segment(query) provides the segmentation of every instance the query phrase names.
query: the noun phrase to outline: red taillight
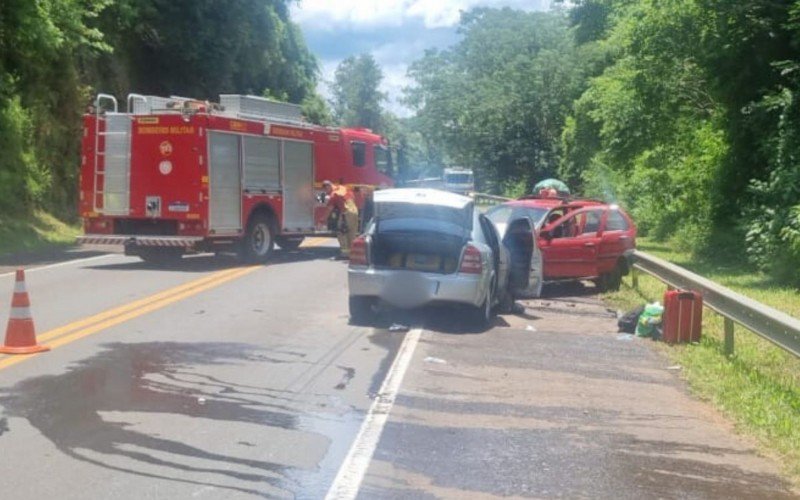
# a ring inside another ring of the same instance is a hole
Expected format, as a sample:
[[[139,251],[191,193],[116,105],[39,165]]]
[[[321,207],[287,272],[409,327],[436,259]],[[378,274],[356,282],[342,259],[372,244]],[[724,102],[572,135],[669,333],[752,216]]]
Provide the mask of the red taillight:
[[[469,244],[464,251],[459,272],[469,274],[482,274],[482,258],[479,249]]]
[[[368,264],[367,259],[367,244],[364,236],[359,236],[351,244],[349,256],[350,261],[349,266],[365,266]]]

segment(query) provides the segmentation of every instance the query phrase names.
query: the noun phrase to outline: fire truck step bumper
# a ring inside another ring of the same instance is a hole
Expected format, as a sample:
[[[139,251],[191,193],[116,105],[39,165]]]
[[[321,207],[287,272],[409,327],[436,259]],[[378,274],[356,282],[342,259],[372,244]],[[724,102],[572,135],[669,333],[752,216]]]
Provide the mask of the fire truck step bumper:
[[[96,235],[88,234],[77,238],[77,243],[89,245],[119,245],[149,247],[179,247],[188,248],[193,247],[204,240],[200,237],[168,236],[144,236],[122,235]]]

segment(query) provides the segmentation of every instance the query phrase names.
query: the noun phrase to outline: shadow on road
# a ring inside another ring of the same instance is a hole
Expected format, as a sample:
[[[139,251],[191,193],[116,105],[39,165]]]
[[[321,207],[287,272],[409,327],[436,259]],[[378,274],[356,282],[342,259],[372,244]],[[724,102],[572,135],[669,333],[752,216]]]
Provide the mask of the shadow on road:
[[[503,318],[495,318],[494,323],[487,328],[481,327],[470,320],[463,307],[456,306],[429,306],[410,310],[388,309],[381,310],[375,319],[370,325],[376,329],[391,331],[392,326],[409,328],[422,327],[427,331],[450,334],[479,334],[484,333],[495,326],[502,326]]]
[[[729,457],[748,453],[737,449],[658,440],[645,440],[619,430],[615,425],[620,417],[612,412],[605,414],[587,413],[577,408],[446,401],[447,400],[400,396],[395,405],[411,410],[424,409],[429,419],[454,423],[443,429],[441,425],[429,426],[415,422],[389,423],[383,433],[381,446],[375,454],[376,462],[390,465],[402,479],[382,483],[380,487],[367,485],[360,493],[366,498],[412,498],[425,496],[427,485],[434,485],[442,491],[458,492],[463,499],[486,495],[540,498],[753,498],[794,499],[789,484],[772,474],[745,471],[733,464],[717,463],[713,457]],[[499,418],[557,422],[562,425],[551,428],[503,428],[459,426],[459,422],[469,419],[484,422]],[[466,450],[475,450],[471,453],[453,452],[443,461],[443,450]]]
[[[187,256],[175,262],[164,264],[157,264],[140,261],[112,264],[98,264],[86,267],[86,269],[128,271],[153,270],[161,270],[187,272],[207,272],[240,267],[244,265],[232,255],[223,255],[217,256],[210,254],[199,254],[201,255]],[[310,247],[290,251],[276,250],[263,266],[271,266],[295,263],[314,260],[330,259],[337,255],[339,249],[331,247]]]
[[[48,250],[0,255],[0,268],[7,267],[11,268],[18,267],[28,267],[45,265],[54,263],[100,256],[109,253],[98,249],[86,249],[79,247],[71,247],[69,248],[53,248]]]
[[[137,431],[134,424],[105,421],[104,412],[168,413],[234,423],[242,422],[295,430],[298,420],[288,409],[289,400],[277,390],[257,385],[244,385],[226,381],[194,371],[197,366],[241,364],[245,362],[263,362],[275,357],[285,358],[297,354],[283,351],[269,351],[246,344],[234,343],[194,343],[152,342],[137,344],[111,343],[103,351],[72,366],[64,375],[34,377],[0,392],[0,402],[7,417],[24,418],[62,452],[72,458],[104,468],[140,476],[213,487],[260,495],[259,483],[286,489],[292,482],[287,476],[287,466],[266,460],[244,458],[207,451],[187,443]],[[187,473],[213,474],[226,479],[224,485],[192,479]],[[12,433],[4,417],[0,422],[0,435]]]

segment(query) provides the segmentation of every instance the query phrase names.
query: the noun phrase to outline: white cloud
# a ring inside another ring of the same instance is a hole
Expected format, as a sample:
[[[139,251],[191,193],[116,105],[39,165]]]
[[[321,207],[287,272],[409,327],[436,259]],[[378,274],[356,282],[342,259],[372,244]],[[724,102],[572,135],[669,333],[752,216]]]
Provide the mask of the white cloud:
[[[409,116],[411,112],[399,102],[402,97],[402,89],[412,83],[406,75],[408,64],[421,57],[428,48],[442,48],[457,41],[456,28],[460,19],[460,13],[476,7],[509,7],[526,11],[547,10],[552,0],[301,0],[292,6],[291,18],[301,26],[310,42],[309,46],[320,58],[321,79],[317,90],[329,101],[332,96],[330,87],[337,66],[346,56],[370,52],[383,70],[385,76],[380,89],[389,95],[384,107],[400,116]]]
[[[357,27],[398,26],[408,19],[422,19],[426,27],[430,28],[454,26],[458,23],[461,11],[481,6],[492,7],[502,7],[507,6],[528,11],[546,9],[551,0],[375,0],[371,1],[357,0],[303,0],[292,6],[292,18],[303,26],[313,26],[318,29],[332,29],[343,24]]]
[[[406,76],[407,66],[404,62],[395,63],[383,62],[381,65],[384,77],[380,87],[380,91],[387,93],[387,100],[384,104],[385,108],[400,117],[406,117],[411,115],[411,111],[399,102],[402,96],[402,89],[412,83],[410,79]],[[320,62],[321,80],[318,86],[318,90],[323,97],[328,100],[332,100],[331,82],[333,82],[336,69],[341,60],[325,60]],[[380,60],[376,55],[376,60]]]

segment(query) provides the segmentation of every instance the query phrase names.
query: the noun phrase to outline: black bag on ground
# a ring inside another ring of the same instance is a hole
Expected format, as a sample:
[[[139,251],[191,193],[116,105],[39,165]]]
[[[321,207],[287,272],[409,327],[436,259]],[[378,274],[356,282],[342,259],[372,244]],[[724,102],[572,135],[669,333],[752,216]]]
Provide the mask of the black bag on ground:
[[[618,327],[620,332],[634,334],[639,317],[644,310],[645,306],[643,304],[628,312],[618,319]]]

